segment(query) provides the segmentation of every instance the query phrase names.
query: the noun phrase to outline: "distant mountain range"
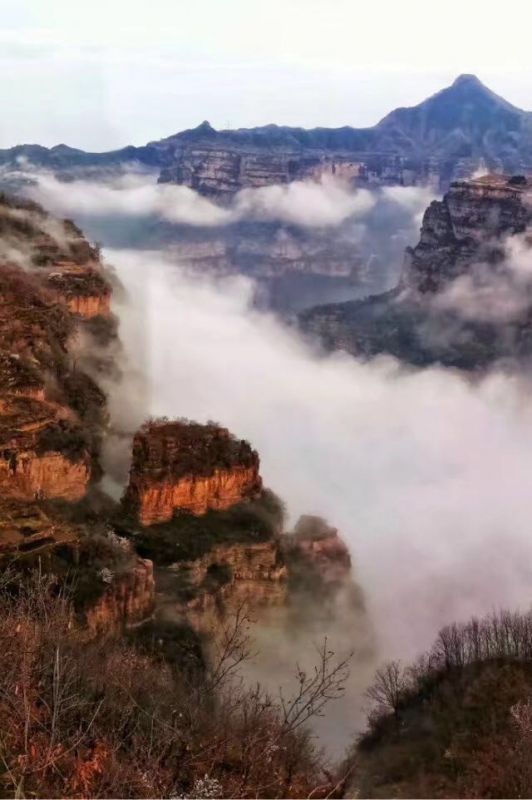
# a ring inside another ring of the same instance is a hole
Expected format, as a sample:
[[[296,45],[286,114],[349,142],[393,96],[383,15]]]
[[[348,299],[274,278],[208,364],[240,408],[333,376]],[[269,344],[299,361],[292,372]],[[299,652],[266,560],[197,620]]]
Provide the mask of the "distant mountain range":
[[[461,75],[451,85],[416,106],[396,109],[371,128],[357,129],[351,127],[306,129],[272,125],[254,128],[216,131],[208,122],[141,147],[128,146],[123,149],[100,153],[90,153],[61,144],[51,148],[28,143],[0,151],[0,166],[15,169],[25,164],[49,169],[64,177],[89,176],[141,167],[160,171],[160,181],[187,185],[206,195],[221,197],[241,189],[338,172],[356,183],[381,185],[430,183],[445,188],[453,179],[470,176],[479,166],[507,173],[532,172],[532,114],[515,107],[491,91],[472,75]]]

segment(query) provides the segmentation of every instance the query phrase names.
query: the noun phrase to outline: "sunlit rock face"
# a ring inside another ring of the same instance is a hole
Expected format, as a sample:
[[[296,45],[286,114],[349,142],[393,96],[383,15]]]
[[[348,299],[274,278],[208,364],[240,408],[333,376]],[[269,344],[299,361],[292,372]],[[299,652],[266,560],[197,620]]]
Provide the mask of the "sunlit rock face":
[[[257,618],[270,609],[284,607],[287,597],[288,579],[282,543],[282,504],[263,488],[259,470],[259,456],[246,441],[238,439],[216,424],[202,425],[185,421],[156,420],[146,424],[135,436],[129,484],[123,500],[126,529],[133,531],[133,540],[140,552],[157,562],[159,614],[177,616],[199,631],[213,633],[233,615],[243,610]]]
[[[0,491],[6,496],[27,500],[40,499],[61,499],[71,501],[78,501],[85,495],[90,478],[90,462],[87,455],[77,464],[58,452],[50,452],[39,456],[33,450],[17,449],[17,441],[9,443],[3,454],[8,453],[7,457],[0,458]]]
[[[185,511],[199,515],[211,510],[225,510],[245,499],[257,497],[262,487],[259,471],[259,458],[246,441],[235,439],[227,430],[214,425],[205,426],[184,422],[164,422],[147,423],[135,436],[129,483],[125,502],[134,509],[142,525],[152,525],[170,520],[175,511]]]

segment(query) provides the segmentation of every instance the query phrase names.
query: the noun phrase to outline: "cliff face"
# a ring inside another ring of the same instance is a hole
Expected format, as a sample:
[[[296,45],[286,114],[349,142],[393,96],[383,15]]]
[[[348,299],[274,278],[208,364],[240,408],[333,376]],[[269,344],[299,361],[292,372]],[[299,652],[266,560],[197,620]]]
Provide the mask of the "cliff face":
[[[2,383],[0,398],[0,485],[3,495],[27,500],[57,498],[73,501],[82,498],[93,476],[97,476],[99,442],[106,419],[105,397],[92,378],[79,367],[84,363],[77,344],[80,327],[95,314],[110,316],[110,287],[98,262],[98,255],[72,223],[54,220],[35,204],[0,198],[0,254],[9,254],[10,263],[0,263],[0,376]]]
[[[240,143],[236,140],[224,142],[223,134],[220,138],[212,128],[210,133],[200,127],[198,131],[198,144],[186,144],[174,152],[175,161],[171,166],[161,169],[160,183],[175,183],[187,186],[201,194],[219,199],[230,196],[243,189],[288,183],[292,181],[310,179],[317,180],[326,175],[352,180],[359,178],[364,170],[363,164],[345,155],[332,156],[321,150],[307,151],[285,145],[277,150],[262,151],[258,148]],[[221,139],[219,146],[216,139]]]
[[[283,514],[282,504],[270,492],[261,489],[257,455],[247,444],[231,437],[228,432],[213,425],[202,426],[189,423],[162,420],[145,426],[135,440],[129,486],[124,499],[124,529],[140,553],[154,560],[156,569],[158,615],[164,620],[178,618],[201,632],[217,635],[236,614],[248,614],[251,619],[277,623],[297,618],[312,626],[316,620],[332,619],[341,604],[359,614],[363,608],[360,590],[351,581],[351,556],[337,532],[318,517],[302,517],[292,534],[282,534]],[[139,477],[155,479],[160,475],[182,489],[182,496],[176,489],[162,505],[156,492],[153,508],[165,509],[164,520],[145,521],[148,505],[140,503]],[[243,474],[247,488],[243,491],[241,479],[232,490],[218,489],[218,467],[222,461],[232,475]],[[202,504],[190,507],[190,486],[202,485]],[[210,493],[209,504],[203,499]]]
[[[260,491],[260,483],[256,467],[246,468],[235,467],[230,470],[216,469],[213,474],[207,477],[185,477],[176,481],[170,479],[151,482],[148,478],[141,482],[134,481],[133,491],[137,492],[139,509],[139,521],[144,525],[150,525],[170,520],[175,510],[187,511],[199,515],[206,513],[209,509],[225,510]]]
[[[362,268],[362,258],[348,232],[335,226],[333,231],[325,229],[306,229],[270,222],[241,222],[228,226],[224,226],[223,230],[203,228],[195,229],[179,227],[160,227],[161,238],[168,243],[170,254],[192,266],[196,266],[215,275],[224,275],[240,272],[251,276],[256,279],[271,279],[290,273],[300,275],[318,275],[347,278],[358,275]]]
[[[0,459],[0,490],[3,495],[23,500],[42,499],[61,499],[73,502],[79,500],[85,495],[90,477],[90,461],[87,455],[80,462],[75,463],[60,453],[49,453],[39,456],[32,450],[20,449],[14,439],[7,448],[3,450]]]
[[[224,510],[244,500],[259,495],[262,485],[259,473],[259,461],[257,453],[243,440],[236,440],[228,431],[217,426],[204,426],[181,422],[147,424],[135,437],[129,483],[125,498],[126,505],[134,509],[142,525],[152,525],[170,520],[175,511],[186,511],[196,514],[203,514],[209,509]]]
[[[262,489],[258,456],[245,441],[237,439],[226,430],[213,424],[200,425],[184,421],[172,422],[161,420],[146,424],[135,437],[129,485],[124,498],[124,508],[132,536],[138,550],[158,563],[157,576],[159,614],[177,615],[201,631],[214,633],[221,623],[243,608],[254,617],[273,607],[284,606],[287,596],[287,573],[281,540],[282,508],[275,497]]]
[[[100,316],[108,319],[111,313],[111,287],[97,266],[91,263],[81,266],[71,262],[56,262],[46,276],[47,286],[67,307],[71,314],[82,319],[90,319]]]
[[[532,184],[515,182],[510,179],[497,176],[487,176],[474,181],[455,183],[441,201],[433,201],[424,215],[419,242],[415,248],[407,250],[402,283],[404,288],[422,293],[438,293],[447,284],[468,271],[474,262],[492,262],[502,256],[501,245],[503,238],[524,232],[532,222]]]
[[[91,377],[83,370],[84,356],[78,345],[79,335],[88,318],[98,314],[109,318],[111,289],[96,251],[72,222],[53,219],[36,204],[0,196],[0,492],[3,497],[29,501],[57,498],[73,502],[84,496],[91,481],[99,475],[98,457],[100,441],[107,418],[105,396]],[[90,343],[90,331],[84,329],[84,338]]]
[[[532,289],[525,270],[513,261],[513,249],[517,248],[525,260],[530,243],[529,233],[532,223],[532,183],[524,177],[487,176],[478,180],[454,183],[442,201],[434,201],[425,212],[419,243],[414,249],[407,248],[401,282],[395,290],[360,301],[317,307],[300,315],[301,328],[320,338],[328,348],[341,348],[360,356],[373,356],[379,353],[389,353],[399,358],[421,366],[436,362],[465,369],[482,368],[499,359],[529,358],[532,348]]]
[[[126,627],[142,623],[150,617],[154,611],[155,595],[155,583],[153,573],[153,565],[150,560],[137,558],[130,568],[117,575],[110,577],[108,586],[100,598],[87,609],[84,622],[89,637],[107,635],[114,635],[121,632]]]
[[[215,634],[228,619],[244,610],[255,622],[272,609],[286,607],[288,595],[287,570],[278,539],[253,544],[243,543],[215,546],[200,558],[175,564],[165,572],[159,571],[160,614],[178,615],[201,633]]]

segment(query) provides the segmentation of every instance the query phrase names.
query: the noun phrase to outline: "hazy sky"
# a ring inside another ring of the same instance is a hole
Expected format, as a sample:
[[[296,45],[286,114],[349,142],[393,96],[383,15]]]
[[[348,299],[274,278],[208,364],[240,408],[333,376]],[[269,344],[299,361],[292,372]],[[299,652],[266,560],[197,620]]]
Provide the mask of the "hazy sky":
[[[472,72],[516,105],[532,109],[532,50],[529,46],[532,12],[529,1],[509,0],[504,6],[473,0],[449,0],[440,6],[419,0],[199,0],[45,0],[0,0],[0,100],[1,104],[0,147],[29,141],[50,145],[62,142],[85,148],[103,149],[156,139],[208,119],[216,127],[251,126],[271,122],[307,126],[371,125],[396,105],[412,105],[451,82],[461,72]]]

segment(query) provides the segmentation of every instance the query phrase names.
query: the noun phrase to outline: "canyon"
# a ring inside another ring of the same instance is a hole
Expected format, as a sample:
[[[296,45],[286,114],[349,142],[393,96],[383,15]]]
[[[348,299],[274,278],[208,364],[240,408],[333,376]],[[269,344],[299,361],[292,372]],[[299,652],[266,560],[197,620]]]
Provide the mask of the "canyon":
[[[529,113],[514,107],[488,89],[475,76],[463,75],[447,88],[412,108],[395,109],[374,127],[361,130],[350,128],[307,130],[270,125],[257,129],[215,130],[208,123],[144,145],[106,153],[88,153],[61,145],[49,149],[35,145],[23,145],[0,151],[0,185],[40,198],[39,180],[45,175],[61,182],[67,197],[71,186],[89,195],[98,186],[111,188],[110,203],[131,180],[146,187],[179,188],[189,193],[186,197],[160,195],[159,201],[171,209],[193,202],[192,223],[159,217],[148,209],[132,223],[122,212],[113,220],[105,212],[84,214],[84,198],[79,197],[80,208],[75,217],[92,237],[108,246],[163,250],[168,261],[209,276],[246,275],[256,285],[256,304],[290,317],[316,305],[357,300],[393,288],[399,274],[402,248],[415,241],[417,225],[414,207],[409,218],[398,202],[392,215],[386,189],[401,187],[439,194],[456,181],[470,178],[478,169],[501,173],[529,175],[532,166]],[[90,279],[86,268],[83,279],[66,263],[49,276],[50,287],[67,294],[73,312],[90,317],[105,314],[108,295]],[[331,185],[347,197],[364,190],[376,207],[365,214],[353,212],[331,222],[305,223],[305,208],[328,206]],[[295,218],[283,218],[283,191],[293,187],[320,187],[324,196],[293,198],[290,202],[299,208]],[[213,205],[202,223],[201,204],[204,198]],[[224,217],[221,225],[212,221],[236,211],[236,219]],[[263,193],[277,191],[277,200]]]
[[[0,301],[2,392],[0,398],[0,561],[4,567],[28,570],[37,563],[61,585],[75,576],[74,602],[79,626],[87,640],[117,636],[150,620],[165,623],[176,619],[210,638],[244,605],[255,619],[274,608],[286,614],[292,601],[294,577],[319,584],[321,572],[327,573],[337,557],[343,583],[351,581],[345,548],[303,552],[299,539],[284,533],[282,503],[263,487],[258,453],[246,442],[215,423],[199,424],[186,420],[150,419],[132,436],[129,478],[120,505],[102,492],[102,446],[109,429],[107,398],[98,381],[119,379],[113,360],[117,344],[116,323],[111,309],[112,281],[99,253],[72,222],[51,217],[35,203],[3,196],[0,205],[1,244]]]

